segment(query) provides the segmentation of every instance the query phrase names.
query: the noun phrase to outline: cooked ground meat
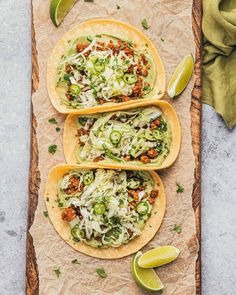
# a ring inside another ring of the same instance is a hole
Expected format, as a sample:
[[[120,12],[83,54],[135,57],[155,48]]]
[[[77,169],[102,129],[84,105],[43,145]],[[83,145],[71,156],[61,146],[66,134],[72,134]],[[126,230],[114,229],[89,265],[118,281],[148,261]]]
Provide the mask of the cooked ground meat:
[[[98,162],[104,160],[104,157],[103,156],[99,156],[95,158],[94,157],[93,162]]]
[[[150,194],[151,199],[152,198],[154,198],[158,197],[158,195],[159,191],[157,190],[152,190]]]
[[[147,60],[145,55],[143,54],[140,55],[142,61],[144,65],[147,65],[148,64],[148,60]]]
[[[150,129],[152,130],[157,129],[157,127],[152,121],[150,124]]]
[[[133,235],[133,231],[131,229],[127,229],[129,236],[132,237]]]
[[[88,131],[82,128],[79,128],[77,132],[78,136],[80,136],[85,135],[89,133]]]
[[[130,155],[126,155],[124,158],[124,160],[128,162],[128,161],[132,160],[131,159]]]
[[[143,155],[140,157],[140,161],[145,164],[150,163],[150,160],[147,156]]]
[[[153,198],[149,198],[148,201],[152,206],[155,202],[155,199]]]
[[[138,193],[137,191],[133,190],[128,190],[128,194],[132,197],[135,202],[139,200]]]
[[[143,66],[142,65],[138,65],[137,68],[137,75],[142,75]]]
[[[127,96],[122,96],[122,102],[126,102],[130,100],[131,99]]]
[[[63,209],[61,216],[63,220],[70,221],[71,221],[76,218],[76,214],[75,210],[71,207],[70,207]]]
[[[87,43],[78,43],[76,46],[77,52],[79,52],[79,53],[83,51],[85,48],[89,46],[89,44]]]
[[[155,159],[158,155],[158,151],[155,149],[151,149],[147,152],[147,156],[152,159]]]
[[[138,96],[142,96],[143,94],[142,88],[143,86],[142,84],[143,80],[140,76],[137,82],[136,82],[134,87],[133,90],[133,95],[137,97]]]
[[[99,100],[100,104],[102,104],[106,103],[106,100],[102,99]]]
[[[144,68],[142,72],[142,74],[144,77],[148,76],[148,72],[147,68]]]
[[[158,118],[156,119],[151,123],[153,123],[157,126],[161,125],[160,124],[160,119]]]
[[[68,185],[67,189],[65,189],[66,194],[71,195],[69,194],[80,192],[83,190],[84,186],[83,182],[82,184],[81,182],[80,187],[79,184],[80,182],[78,178],[74,177],[71,177],[69,181],[69,185]]]
[[[67,73],[70,73],[71,69],[71,66],[70,65],[66,65],[66,69],[65,67]]]
[[[70,101],[74,98],[73,97],[70,93],[66,93],[66,96],[69,101]]]

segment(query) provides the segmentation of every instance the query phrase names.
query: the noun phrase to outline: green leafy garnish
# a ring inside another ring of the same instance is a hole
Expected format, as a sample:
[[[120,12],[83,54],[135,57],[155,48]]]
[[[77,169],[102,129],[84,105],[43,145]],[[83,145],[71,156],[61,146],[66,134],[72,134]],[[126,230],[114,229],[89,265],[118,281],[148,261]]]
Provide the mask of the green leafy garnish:
[[[183,193],[184,191],[184,187],[181,185],[177,183],[176,182],[177,188],[176,192],[179,193]]]
[[[48,148],[48,152],[52,154],[56,154],[55,153],[57,149],[57,145],[50,145]]]
[[[57,120],[55,118],[51,118],[47,121],[51,124],[57,124]]]
[[[59,132],[61,129],[58,127],[56,127],[56,132]]]
[[[91,36],[87,36],[87,40],[90,42],[92,42],[93,38]]]
[[[47,196],[46,201],[49,202],[49,197],[48,198]]]
[[[80,262],[76,259],[75,259],[70,262],[73,264],[80,264]]]
[[[97,268],[96,271],[98,275],[102,278],[106,278],[107,276],[107,274],[105,270],[103,269],[105,268]]]
[[[43,213],[45,217],[48,217],[48,211],[44,211]]]
[[[120,7],[117,3],[116,7],[118,11],[120,8]]]
[[[181,225],[179,225],[175,224],[173,230],[178,234],[180,234],[182,232],[182,228]]]
[[[60,267],[54,267],[53,270],[57,276],[59,278],[61,274]]]
[[[150,91],[151,89],[151,87],[149,86],[144,86],[143,89],[145,91]]]
[[[149,26],[146,18],[144,18],[141,22],[141,23],[143,27],[143,28],[147,30],[150,26]]]
[[[160,40],[163,42],[164,42],[164,40],[161,36]]]

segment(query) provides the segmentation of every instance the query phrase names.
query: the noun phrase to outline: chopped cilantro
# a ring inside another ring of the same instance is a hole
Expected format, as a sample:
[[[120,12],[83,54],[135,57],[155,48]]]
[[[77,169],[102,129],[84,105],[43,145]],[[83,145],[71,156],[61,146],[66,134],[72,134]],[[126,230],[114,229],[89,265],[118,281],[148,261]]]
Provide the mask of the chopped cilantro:
[[[57,149],[57,145],[50,145],[48,148],[48,152],[52,154],[56,154],[55,153]]]
[[[102,278],[106,278],[107,276],[107,274],[105,270],[103,269],[105,268],[97,268],[96,271],[98,275]]]
[[[150,91],[151,89],[151,87],[149,86],[144,86],[143,89],[145,91]]]
[[[177,188],[176,192],[179,193],[183,193],[184,191],[184,187],[181,185],[177,183],[176,182]]]
[[[70,81],[70,79],[69,79],[71,75],[69,74],[65,74],[64,77],[65,82],[66,81]]]
[[[45,217],[48,217],[48,211],[44,211],[43,213]]]
[[[49,197],[48,198],[47,196],[46,201],[49,202]]]
[[[163,42],[164,42],[164,40],[161,36],[160,40]]]
[[[57,276],[59,278],[61,274],[60,267],[54,267],[53,270]]]
[[[182,228],[181,225],[179,225],[175,224],[173,230],[178,234],[180,234],[182,232]]]
[[[149,26],[146,18],[144,18],[141,22],[141,23],[143,27],[143,28],[147,30],[150,26]]]
[[[87,36],[87,40],[90,42],[92,42],[93,38],[91,36]]]
[[[118,11],[120,8],[120,7],[117,3],[116,7]]]
[[[74,259],[70,262],[73,264],[80,264],[80,262],[76,259]]]
[[[51,118],[47,121],[51,124],[57,124],[57,120],[55,118]]]
[[[56,127],[55,131],[56,129],[56,132],[59,132],[61,129],[58,127]]]

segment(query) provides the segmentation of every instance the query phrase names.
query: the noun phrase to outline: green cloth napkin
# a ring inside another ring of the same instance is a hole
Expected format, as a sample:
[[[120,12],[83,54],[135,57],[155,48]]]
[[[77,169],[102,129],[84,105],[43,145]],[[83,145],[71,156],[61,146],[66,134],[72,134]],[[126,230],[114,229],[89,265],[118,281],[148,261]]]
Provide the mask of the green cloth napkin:
[[[204,36],[203,49],[203,102],[214,107],[217,113],[218,113],[223,117],[228,128],[233,128],[236,123],[236,0],[203,0],[203,15],[202,28]]]

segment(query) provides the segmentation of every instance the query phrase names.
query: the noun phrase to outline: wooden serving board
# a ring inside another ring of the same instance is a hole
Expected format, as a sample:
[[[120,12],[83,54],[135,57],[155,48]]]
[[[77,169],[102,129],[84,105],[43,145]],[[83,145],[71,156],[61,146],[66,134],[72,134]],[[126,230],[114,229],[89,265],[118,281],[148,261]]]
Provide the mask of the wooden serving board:
[[[191,122],[192,144],[195,160],[195,171],[194,175],[195,179],[192,194],[193,207],[195,212],[197,236],[200,247],[201,235],[201,153],[201,87],[202,83],[201,72],[201,60],[202,34],[201,30],[202,8],[201,0],[193,0],[193,8],[192,12],[193,16],[193,21],[192,23],[196,49],[195,64],[195,75],[196,79],[192,93],[191,112]],[[38,151],[36,135],[36,120],[31,107],[31,153],[30,166],[29,189],[28,214],[28,225],[26,249],[26,295],[35,295],[39,294],[39,283],[37,262],[32,237],[29,230],[33,223],[34,217],[38,202],[38,192],[40,181],[40,176],[38,168]],[[32,93],[34,93],[38,87],[39,80],[37,56],[34,28],[33,15],[32,16]],[[196,264],[196,284],[197,288],[196,295],[201,295],[201,251],[199,251],[199,255]]]

